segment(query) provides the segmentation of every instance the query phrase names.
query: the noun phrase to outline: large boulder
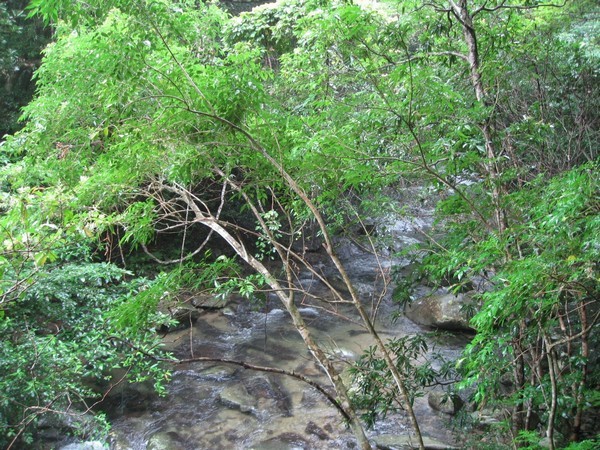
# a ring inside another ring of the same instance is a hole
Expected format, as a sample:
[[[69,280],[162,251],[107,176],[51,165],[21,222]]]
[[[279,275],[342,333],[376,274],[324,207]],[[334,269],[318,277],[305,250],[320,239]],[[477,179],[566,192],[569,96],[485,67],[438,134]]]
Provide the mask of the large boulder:
[[[466,310],[473,305],[472,295],[468,294],[460,294],[456,295],[449,293],[443,294],[434,294],[423,297],[407,305],[405,309],[405,314],[409,319],[418,324],[439,329],[453,331],[474,331],[469,322],[470,318]]]
[[[439,411],[445,414],[452,415],[456,414],[464,405],[463,401],[458,395],[450,393],[450,394],[444,392],[438,391],[431,391],[428,395],[428,403],[430,407],[434,410]]]
[[[189,302],[193,307],[208,310],[213,310],[222,309],[228,306],[231,301],[231,297],[224,297],[213,295],[202,295],[198,294],[190,297]]]

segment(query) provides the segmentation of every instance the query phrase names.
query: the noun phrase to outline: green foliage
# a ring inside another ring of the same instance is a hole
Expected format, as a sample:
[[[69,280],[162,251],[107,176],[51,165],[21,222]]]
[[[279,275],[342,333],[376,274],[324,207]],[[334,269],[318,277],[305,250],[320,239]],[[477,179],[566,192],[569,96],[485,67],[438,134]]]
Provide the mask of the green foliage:
[[[592,361],[584,349],[598,341],[592,312],[598,297],[599,226],[598,215],[598,74],[597,7],[591,2],[571,2],[563,8],[530,8],[540,2],[516,1],[507,9],[503,1],[468,1],[477,35],[480,84],[475,90],[463,28],[450,12],[440,13],[448,2],[403,1],[394,15],[392,3],[371,10],[346,2],[288,1],[231,19],[215,5],[193,1],[98,1],[33,0],[30,12],[56,28],[56,42],[46,49],[42,67],[36,72],[37,96],[24,110],[25,129],[2,145],[2,204],[0,257],[2,325],[11,339],[2,345],[21,367],[35,367],[39,372],[18,371],[9,358],[0,360],[8,376],[3,386],[21,400],[23,413],[72,392],[81,398],[94,395],[77,380],[104,376],[109,368],[130,366],[132,379],[165,378],[155,358],[160,354],[154,330],[170,318],[158,312],[160,301],[173,301],[182,290],[203,290],[225,296],[235,291],[252,299],[264,282],[262,275],[248,276],[227,257],[198,256],[149,280],[98,261],[107,237],[129,251],[165,236],[179,236],[203,226],[222,227],[241,240],[253,239],[252,249],[262,258],[276,255],[275,248],[288,248],[313,215],[297,192],[300,188],[323,211],[330,229],[341,230],[363,220],[365,212],[385,214],[386,203],[368,207],[363,198],[382,199],[384,190],[417,180],[445,193],[437,209],[440,239],[427,248],[419,269],[433,283],[458,291],[483,286],[481,309],[472,321],[478,332],[460,363],[466,382],[476,384],[477,400],[515,406],[528,405],[546,421],[568,422],[597,395],[597,379],[584,376]],[[384,362],[371,348],[354,368],[358,404],[365,409],[368,423],[398,407]],[[437,376],[429,366],[414,364],[428,349],[421,338],[401,338],[386,344],[414,396]],[[498,392],[500,377],[519,367],[532,386],[518,380],[511,393]],[[559,350],[569,353],[556,380],[535,361],[554,358]],[[551,418],[548,399],[557,389],[560,394],[555,420]],[[293,190],[269,157],[292,175],[299,189]],[[57,334],[43,331],[58,319],[65,323]],[[15,415],[1,419],[15,432],[19,426]],[[0,23],[17,26],[1,6]],[[407,299],[411,288],[404,284],[396,296]],[[523,438],[534,444],[535,435],[524,433]]]
[[[565,446],[565,450],[592,450],[596,448],[597,448],[600,443],[600,440],[597,438],[593,440],[586,440],[579,442],[570,443],[566,448]]]
[[[97,400],[103,395],[98,380],[110,379],[112,370],[119,368],[129,369],[128,378],[134,382],[154,377],[159,388],[165,380],[165,370],[147,357],[160,355],[157,337],[150,333],[129,333],[116,327],[109,314],[140,282],[123,280],[129,273],[106,263],[77,263],[49,264],[35,274],[35,282],[17,299],[4,307],[4,314],[0,322],[0,327],[3,334],[0,383],[2,394],[0,401],[0,416],[5,438],[9,440],[18,433],[25,433],[21,438],[26,440],[42,416],[81,416],[82,411],[90,412],[87,406],[91,400]],[[98,430],[105,428],[100,414],[96,425],[86,428],[84,438],[90,438]]]
[[[273,242],[278,240],[282,236],[281,231],[281,223],[277,211],[271,210],[264,213],[261,218],[267,229],[268,235],[263,235],[262,231],[263,231],[262,225],[256,225],[256,231],[260,233],[256,242],[257,252],[256,256],[258,259],[262,259],[266,257],[271,256],[276,252],[276,248],[273,246]]]
[[[233,260],[225,257],[219,257],[214,262],[210,262],[210,254],[205,254],[206,262],[182,264],[171,270],[162,272],[153,279],[145,281],[141,289],[131,292],[125,301],[112,310],[110,314],[116,325],[132,334],[136,334],[148,329],[149,324],[158,329],[161,325],[167,325],[170,319],[164,313],[159,311],[158,305],[162,301],[168,303],[174,303],[181,292],[215,292],[220,295],[229,295],[235,287],[244,286],[243,282],[238,280],[237,274],[239,269]],[[241,291],[244,295],[248,288],[241,287]],[[225,287],[224,279],[229,289]]]
[[[483,294],[483,305],[471,322],[479,332],[467,348],[462,368],[466,377],[465,384],[477,384],[477,401],[499,401],[504,397],[497,389],[503,376],[512,374],[512,367],[506,363],[516,357],[522,348],[537,348],[541,336],[549,337],[558,333],[560,320],[570,320],[572,329],[562,329],[560,336],[551,340],[570,342],[565,368],[557,382],[561,397],[558,415],[569,421],[573,410],[577,409],[578,386],[589,362],[586,354],[581,354],[581,340],[597,339],[582,315],[597,300],[599,292],[598,255],[600,228],[598,220],[600,211],[597,166],[592,164],[570,171],[550,181],[539,180],[512,197],[520,205],[532,205],[528,211],[521,211],[528,218],[507,231],[504,242],[493,237],[470,246],[463,241],[463,249],[458,260],[443,261],[446,268],[460,274],[459,264],[474,274],[483,268],[494,264],[493,289]],[[541,387],[516,391],[510,401],[517,402],[529,401],[536,408],[546,409],[546,398],[542,393],[549,388],[549,377],[543,376],[538,382]],[[501,257],[500,249],[508,249],[519,253],[507,260]],[[533,371],[531,377],[539,369],[526,367],[525,372]]]
[[[358,409],[362,412],[361,416],[370,428],[374,426],[375,422],[390,413],[404,409],[399,402],[400,395],[384,359],[374,346],[367,349],[349,370],[352,377],[352,399]],[[395,359],[395,364],[405,383],[412,403],[416,397],[423,395],[423,387],[431,386],[450,375],[447,371],[448,366],[442,364],[442,370],[434,370],[434,361],[441,362],[441,356],[429,350],[426,337],[421,335],[415,335],[391,339],[385,344]]]
[[[275,4],[260,5],[249,12],[244,12],[227,23],[225,30],[225,40],[231,44],[242,41],[251,42],[259,46],[271,57],[275,59],[282,54],[292,51],[296,43],[294,32],[299,18],[316,8],[316,2],[304,0],[289,0]]]

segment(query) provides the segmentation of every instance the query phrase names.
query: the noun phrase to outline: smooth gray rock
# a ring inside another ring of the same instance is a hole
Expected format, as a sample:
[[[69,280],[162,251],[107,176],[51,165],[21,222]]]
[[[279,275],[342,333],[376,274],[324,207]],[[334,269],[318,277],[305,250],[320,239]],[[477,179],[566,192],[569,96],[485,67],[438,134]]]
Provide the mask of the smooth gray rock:
[[[146,448],[146,450],[182,450],[186,449],[184,441],[177,433],[173,432],[159,432],[152,435],[148,441]]]
[[[405,310],[405,314],[409,319],[418,324],[439,329],[453,331],[474,331],[469,322],[469,318],[463,307],[471,305],[473,302],[470,294],[459,294],[458,296],[448,293],[446,294],[434,294],[420,298],[406,306]]]
[[[255,411],[256,405],[256,399],[249,394],[244,386],[240,384],[234,384],[224,388],[219,395],[219,397],[222,403],[230,408],[237,409],[244,413],[249,413]]]
[[[198,371],[201,376],[211,380],[220,381],[231,379],[237,372],[239,368],[229,365],[214,365]]]
[[[212,295],[198,295],[191,298],[191,303],[194,307],[198,308],[209,309],[221,309],[226,307],[230,302],[230,297],[225,298]]]

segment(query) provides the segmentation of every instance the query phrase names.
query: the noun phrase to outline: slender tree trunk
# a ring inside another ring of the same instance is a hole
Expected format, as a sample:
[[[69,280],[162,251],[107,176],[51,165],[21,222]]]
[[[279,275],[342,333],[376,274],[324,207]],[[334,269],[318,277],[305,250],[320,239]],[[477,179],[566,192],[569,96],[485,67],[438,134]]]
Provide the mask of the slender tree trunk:
[[[278,169],[288,185],[302,200],[311,211],[321,230],[325,243],[325,248],[329,257],[336,267],[351,295],[352,302],[367,329],[375,341],[378,349],[384,357],[387,367],[390,371],[402,397],[403,402],[410,419],[418,443],[421,450],[425,449],[418,421],[414,412],[408,391],[402,376],[399,372],[389,352],[377,332],[369,316],[362,305],[354,287],[343,265],[333,250],[333,244],[328,232],[325,222],[319,210],[299,185],[285,170],[280,164],[261,147],[257,148],[272,165]]]
[[[558,386],[557,375],[558,371],[556,353],[552,344],[548,336],[544,335],[547,352],[546,354],[548,363],[548,372],[550,379],[551,394],[550,401],[550,405],[548,405],[548,421],[546,431],[546,436],[548,439],[549,450],[555,450],[554,437],[554,424],[556,416],[558,404]]]
[[[483,106],[488,106],[484,84],[482,79],[476,31],[473,24],[473,19],[468,10],[468,0],[459,0],[458,4],[453,0],[449,0],[451,10],[462,26],[464,39],[468,49],[467,58],[470,70],[470,78],[475,94],[477,101]],[[496,225],[501,234],[507,227],[507,220],[505,212],[501,205],[501,193],[499,183],[499,179],[500,171],[497,165],[497,159],[499,155],[493,136],[494,132],[493,125],[490,117],[487,117],[481,125],[487,161],[485,164],[485,169],[492,185],[492,199],[494,206],[494,210]]]
[[[583,363],[581,368],[580,381],[576,384],[574,394],[576,401],[576,410],[571,434],[569,440],[576,443],[580,438],[584,406],[584,389],[587,381],[588,373],[589,346],[588,333],[587,331],[589,326],[587,314],[587,307],[584,299],[578,310],[582,333],[581,338],[581,348],[580,353]]]
[[[399,372],[388,350],[377,332],[369,315],[363,306],[353,285],[343,265],[333,250],[333,244],[322,215],[308,196],[290,175],[285,172],[284,168],[261,148],[264,155],[283,175],[288,184],[311,210],[325,241],[325,248],[328,255],[340,274],[346,287],[350,293],[352,303],[359,314],[363,323],[375,341],[378,349],[384,357],[387,366],[390,371],[402,397],[403,403],[416,436],[420,449],[425,449],[419,425],[413,408],[411,399],[403,377]],[[258,212],[238,186],[232,186],[245,198],[256,217],[261,223],[263,230],[272,242],[277,243],[268,227],[262,220]],[[285,265],[289,270],[289,262],[276,244],[276,249]],[[217,169],[218,174],[224,176],[223,172]]]
[[[525,367],[524,348],[522,344],[522,340],[524,335],[524,323],[521,321],[514,347],[515,353],[515,357],[513,371],[514,386],[516,393],[522,392],[525,386]],[[513,408],[512,417],[512,424],[513,436],[517,437],[520,431],[525,428],[525,415],[524,404],[521,398],[518,398]]]

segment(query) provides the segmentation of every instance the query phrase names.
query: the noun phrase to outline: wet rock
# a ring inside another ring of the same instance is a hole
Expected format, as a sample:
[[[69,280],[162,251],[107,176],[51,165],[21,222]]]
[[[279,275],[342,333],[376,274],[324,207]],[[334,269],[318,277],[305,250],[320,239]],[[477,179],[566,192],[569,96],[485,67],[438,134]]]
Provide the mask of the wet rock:
[[[326,440],[330,439],[330,437],[325,430],[317,425],[312,421],[310,421],[307,425],[305,429],[305,433],[312,435],[314,435],[317,437],[321,440]]]
[[[196,322],[200,315],[200,312],[194,306],[189,303],[185,303],[174,301],[164,300],[159,303],[158,307],[158,311],[166,315],[175,321],[174,325],[163,326],[164,331],[173,331],[183,329],[188,327],[192,324]]]
[[[304,317],[314,318],[319,317],[320,313],[317,309],[309,307],[303,307],[298,309],[298,312]]]
[[[226,298],[214,296],[195,296],[191,298],[191,305],[197,308],[207,309],[212,310],[225,308],[230,302],[230,298]]]
[[[436,294],[423,297],[409,304],[405,309],[405,315],[415,323],[429,327],[452,331],[474,331],[469,322],[469,317],[465,310],[469,306],[473,304],[471,296],[467,294],[459,294],[458,296],[448,293],[446,294]]]
[[[431,408],[437,411],[450,415],[454,415],[464,406],[464,402],[462,400],[458,395],[454,394],[450,394],[443,392],[437,391],[433,391],[428,394],[428,403]]]
[[[235,311],[231,308],[230,307],[226,307],[222,309],[222,314],[225,316],[231,317],[235,317],[236,315]]]
[[[409,450],[419,448],[416,438],[414,436],[404,435],[385,434],[375,437],[376,448],[383,450]],[[457,448],[450,445],[425,436],[423,436],[423,441],[425,449],[430,450],[452,450]]]
[[[358,354],[354,351],[348,348],[340,347],[338,347],[334,352],[335,356],[345,361],[355,361],[359,359],[360,355]]]
[[[187,304],[180,304],[171,309],[171,314],[174,319],[178,322],[187,326],[191,323],[195,322],[198,318],[200,314],[196,308],[191,305]]]
[[[71,443],[73,440],[72,436],[79,432],[83,436],[88,435],[97,429],[98,424],[95,420],[93,415],[84,413],[78,414],[74,410],[72,415],[52,414],[48,414],[44,415],[39,419],[34,437],[35,442],[47,444],[53,443],[52,448],[60,448],[61,445]]]
[[[268,312],[268,316],[271,318],[279,318],[285,316],[285,311],[279,308],[273,308]]]
[[[72,443],[67,445],[60,448],[60,450],[104,450],[109,448],[99,441],[87,441],[89,442]]]
[[[127,436],[125,436],[111,432],[110,435],[110,444],[109,448],[112,450],[133,450],[133,447]]]
[[[300,435],[293,433],[283,433],[283,434],[262,442],[250,448],[250,450],[307,450],[311,448],[310,444]]]
[[[244,386],[240,384],[234,384],[236,385],[231,385],[224,388],[219,395],[219,397],[222,403],[230,408],[237,409],[244,413],[249,413],[255,411],[256,407],[256,399],[249,394]]]
[[[185,449],[185,443],[181,436],[179,436],[176,432],[159,432],[152,435],[148,441],[146,448],[146,450],[181,450]]]
[[[204,377],[209,380],[222,381],[227,379],[231,379],[236,374],[238,370],[236,367],[228,365],[215,365],[199,371],[200,376]]]
[[[245,385],[247,392],[251,392],[253,397],[257,400],[257,404],[260,410],[265,409],[271,411],[277,411],[284,417],[292,417],[292,404],[290,396],[286,389],[276,381],[274,377],[268,377],[258,376],[247,381]]]

